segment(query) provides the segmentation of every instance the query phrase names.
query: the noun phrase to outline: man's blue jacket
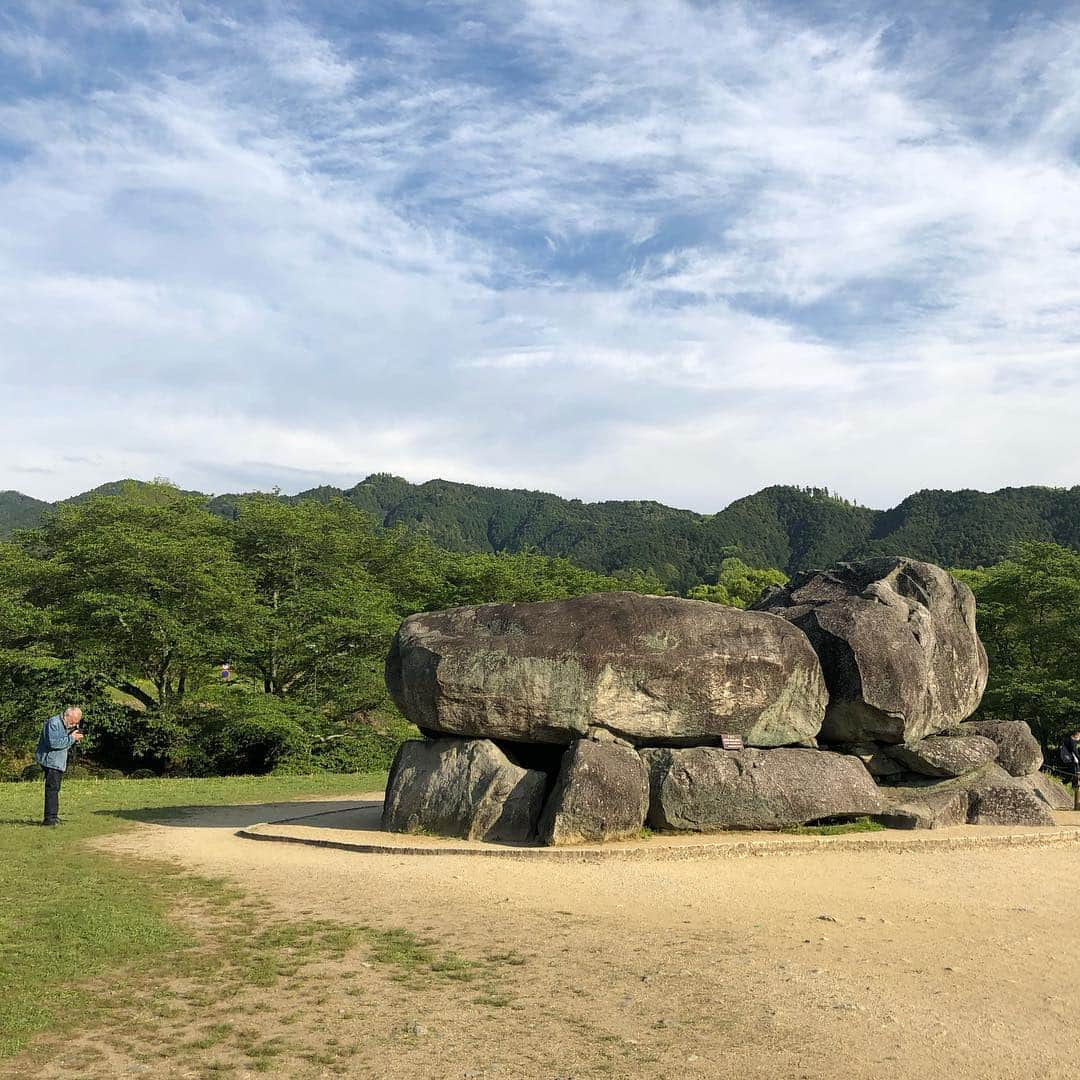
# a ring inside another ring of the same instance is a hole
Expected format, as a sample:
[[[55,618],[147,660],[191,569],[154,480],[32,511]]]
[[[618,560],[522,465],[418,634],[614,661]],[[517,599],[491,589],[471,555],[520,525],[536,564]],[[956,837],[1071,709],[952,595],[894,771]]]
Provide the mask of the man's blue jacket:
[[[77,742],[65,726],[61,714],[50,718],[45,724],[35,752],[35,759],[42,767],[66,771],[69,748]]]

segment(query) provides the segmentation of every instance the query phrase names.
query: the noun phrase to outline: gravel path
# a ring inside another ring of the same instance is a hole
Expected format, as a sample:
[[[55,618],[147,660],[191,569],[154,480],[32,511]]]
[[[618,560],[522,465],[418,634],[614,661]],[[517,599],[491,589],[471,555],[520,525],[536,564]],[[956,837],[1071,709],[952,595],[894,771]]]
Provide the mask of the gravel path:
[[[453,994],[388,995],[364,1019],[369,1035],[388,1039],[386,1059],[357,1075],[396,1078],[489,1077],[555,1080],[591,1076],[701,1078],[1008,1078],[1072,1077],[1080,994],[1070,973],[1080,940],[1076,896],[1080,846],[932,852],[829,851],[770,858],[576,864],[442,856],[401,857],[255,842],[235,836],[238,827],[288,815],[282,807],[208,809],[195,818],[141,827],[106,841],[112,851],[177,860],[194,871],[234,879],[280,914],[416,929],[468,958],[502,950],[527,957],[506,988],[514,1007],[483,1010]],[[421,1026],[413,1039],[389,1038],[412,1020]]]

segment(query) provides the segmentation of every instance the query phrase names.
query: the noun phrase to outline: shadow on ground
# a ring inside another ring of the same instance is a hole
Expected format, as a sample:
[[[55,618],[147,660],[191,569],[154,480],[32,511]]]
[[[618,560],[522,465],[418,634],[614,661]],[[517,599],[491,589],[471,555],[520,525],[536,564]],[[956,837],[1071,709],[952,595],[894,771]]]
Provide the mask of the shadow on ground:
[[[300,811],[290,814],[288,818],[278,819],[280,823],[308,826],[319,829],[353,831],[382,831],[381,820],[383,799],[375,800],[359,800],[344,807],[329,804],[307,812]]]
[[[402,844],[407,848],[428,850],[433,846],[447,853],[483,854],[503,849],[548,851],[547,847],[535,839],[526,842],[500,840],[466,841],[464,837],[438,835],[427,833],[391,833],[382,828],[382,814],[384,802],[382,796],[365,800],[358,800],[343,810],[334,804],[323,804],[313,813],[295,813],[287,817],[281,816],[277,819],[267,819],[266,824],[280,829],[260,829],[251,835],[255,838],[299,841],[319,844],[346,842],[351,846],[369,844],[388,844],[397,852]],[[331,835],[336,832],[348,834],[340,838]]]
[[[185,828],[201,827],[210,828],[242,828],[259,823],[294,819],[313,814],[333,814],[378,804],[357,800],[341,801],[326,800],[307,802],[285,802],[233,805],[194,805],[107,809],[93,811],[96,815]]]

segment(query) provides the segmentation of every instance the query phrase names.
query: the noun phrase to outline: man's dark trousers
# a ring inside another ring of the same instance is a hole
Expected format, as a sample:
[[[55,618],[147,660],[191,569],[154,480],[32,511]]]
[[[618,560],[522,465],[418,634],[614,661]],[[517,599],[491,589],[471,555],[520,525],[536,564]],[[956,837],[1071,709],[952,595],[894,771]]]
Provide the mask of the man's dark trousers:
[[[48,825],[58,824],[59,796],[63,774],[62,770],[44,767],[44,815],[43,824]]]

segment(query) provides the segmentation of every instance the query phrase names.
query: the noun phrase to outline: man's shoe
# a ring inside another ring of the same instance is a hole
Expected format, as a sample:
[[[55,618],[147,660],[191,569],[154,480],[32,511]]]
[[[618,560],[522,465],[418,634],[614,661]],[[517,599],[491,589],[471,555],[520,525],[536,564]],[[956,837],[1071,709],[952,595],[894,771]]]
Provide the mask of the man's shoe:
[[[50,821],[43,821],[42,825],[46,827],[55,827],[60,825],[60,820],[52,820]]]

